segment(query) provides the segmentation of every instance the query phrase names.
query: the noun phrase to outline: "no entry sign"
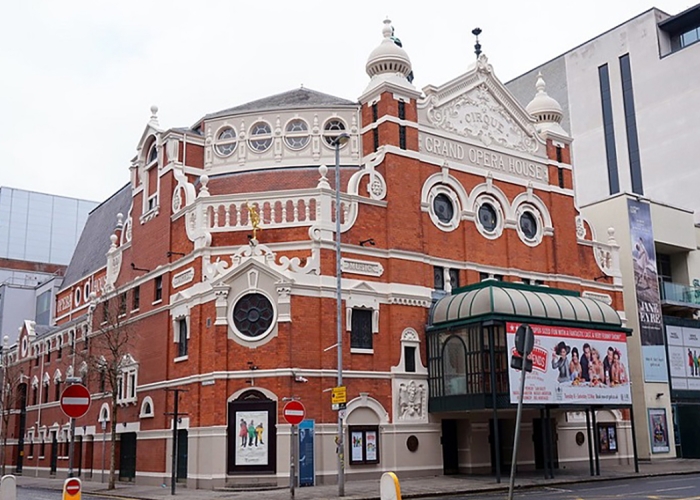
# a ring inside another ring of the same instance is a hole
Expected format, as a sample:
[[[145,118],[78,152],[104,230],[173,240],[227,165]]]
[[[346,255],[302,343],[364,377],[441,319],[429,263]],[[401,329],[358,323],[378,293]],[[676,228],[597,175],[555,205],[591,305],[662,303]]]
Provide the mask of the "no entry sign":
[[[89,391],[83,384],[75,384],[67,387],[63,390],[60,399],[60,406],[65,415],[71,418],[80,418],[86,414],[90,406],[91,400]]]
[[[305,417],[305,408],[301,402],[293,400],[288,402],[285,406],[283,410],[283,415],[288,424],[297,425],[303,421]]]
[[[63,496],[63,500],[80,500],[81,496],[81,481],[76,478],[69,478],[64,481]]]

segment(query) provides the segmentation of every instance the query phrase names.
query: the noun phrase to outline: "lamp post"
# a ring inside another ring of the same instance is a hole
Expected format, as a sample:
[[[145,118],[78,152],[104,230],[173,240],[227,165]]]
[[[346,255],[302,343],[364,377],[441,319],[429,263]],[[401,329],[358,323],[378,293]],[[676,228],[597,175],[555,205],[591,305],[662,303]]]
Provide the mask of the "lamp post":
[[[337,346],[337,387],[343,386],[343,341],[341,324],[342,314],[341,266],[341,213],[340,190],[340,147],[348,141],[350,137],[347,133],[341,133],[333,140],[332,144],[335,150],[335,187],[336,265],[336,284],[337,288],[336,303],[337,311],[336,324]],[[338,496],[341,497],[345,496],[344,451],[343,419],[341,411],[338,411],[337,448],[338,482]]]

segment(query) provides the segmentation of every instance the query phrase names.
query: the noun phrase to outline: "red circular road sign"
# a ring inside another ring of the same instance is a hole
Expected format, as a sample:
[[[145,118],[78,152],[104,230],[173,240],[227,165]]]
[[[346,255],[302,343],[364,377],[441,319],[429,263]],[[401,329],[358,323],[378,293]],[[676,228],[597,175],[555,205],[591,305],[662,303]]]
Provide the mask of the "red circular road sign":
[[[62,410],[68,417],[75,418],[80,418],[86,414],[90,406],[91,400],[89,391],[83,384],[75,384],[67,387],[63,390],[60,399],[60,406]]]
[[[305,407],[301,402],[293,400],[288,402],[284,407],[283,411],[283,415],[288,424],[297,425],[304,420],[305,414]]]
[[[75,478],[71,478],[66,480],[64,487],[66,493],[73,496],[78,494],[81,490],[81,481]]]

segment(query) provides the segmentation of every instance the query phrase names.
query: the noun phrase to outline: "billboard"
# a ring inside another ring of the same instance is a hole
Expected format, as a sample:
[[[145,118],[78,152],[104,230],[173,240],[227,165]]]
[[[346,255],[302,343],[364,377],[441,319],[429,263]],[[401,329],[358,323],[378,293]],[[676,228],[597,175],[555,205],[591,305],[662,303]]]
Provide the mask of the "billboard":
[[[700,391],[700,329],[667,325],[666,328],[666,335],[668,347],[669,367],[671,379],[671,387],[675,390],[691,390]]]
[[[628,211],[635,285],[639,323],[639,333],[642,346],[642,352],[644,371],[644,378],[646,382],[667,382],[666,357],[664,345],[661,308],[654,241],[651,218],[650,207],[647,203],[642,203],[636,200],[628,199]]]
[[[624,332],[608,331],[530,324],[536,339],[532,354],[528,357],[533,361],[533,371],[527,374],[523,402],[533,404],[564,404],[580,405],[603,404],[631,404],[626,337]],[[510,368],[509,375],[511,403],[518,403],[520,384],[520,371]],[[506,333],[509,358],[515,354],[515,332],[521,323],[506,323]]]

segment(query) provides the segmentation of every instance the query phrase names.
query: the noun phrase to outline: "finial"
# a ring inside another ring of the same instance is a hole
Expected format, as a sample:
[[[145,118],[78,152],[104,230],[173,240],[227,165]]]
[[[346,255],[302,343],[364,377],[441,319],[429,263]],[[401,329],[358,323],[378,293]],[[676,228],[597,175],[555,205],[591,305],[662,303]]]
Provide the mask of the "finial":
[[[391,21],[388,17],[383,21],[384,25],[384,26],[382,30],[382,33],[385,38],[387,38],[391,37],[393,33],[393,29],[391,25]]]
[[[201,186],[199,194],[199,197],[209,196],[209,193],[207,185],[209,181],[209,179],[208,175],[204,174],[199,177]]]
[[[303,89],[304,89],[304,85],[305,84],[301,83],[300,88]]]
[[[115,249],[117,245],[116,246],[118,238],[116,234],[112,234],[111,236],[110,234],[111,248],[114,249]]]
[[[123,226],[123,215],[122,213],[118,213],[117,216],[117,227],[120,228]]]
[[[150,123],[155,125],[158,126],[158,119],[157,115],[158,111],[158,106],[154,105],[150,106],[151,116],[149,122]]]
[[[330,188],[327,177],[328,168],[327,166],[323,164],[319,166],[318,170],[321,177],[318,182],[317,188]]]
[[[482,52],[481,48],[481,44],[479,42],[478,37],[482,32],[481,28],[477,27],[472,30],[472,33],[475,37],[476,38],[474,47],[476,56],[477,60],[478,59]]]
[[[545,93],[546,91],[546,84],[542,75],[541,71],[539,72],[538,72],[536,84],[536,89],[538,93]]]

